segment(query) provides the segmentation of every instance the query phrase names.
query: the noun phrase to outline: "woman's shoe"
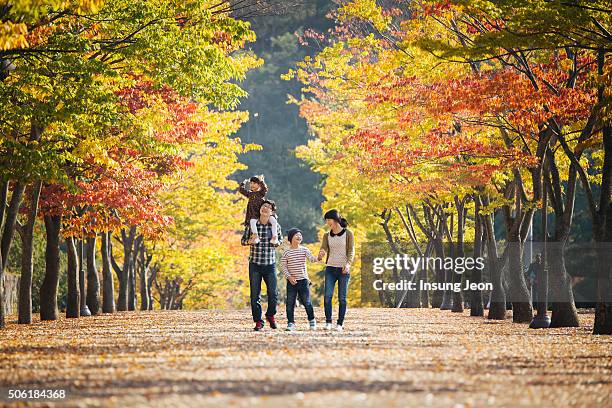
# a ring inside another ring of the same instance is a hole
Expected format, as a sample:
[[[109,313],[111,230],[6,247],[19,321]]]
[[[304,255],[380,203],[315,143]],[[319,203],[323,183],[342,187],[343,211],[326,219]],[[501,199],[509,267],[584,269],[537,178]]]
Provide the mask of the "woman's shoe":
[[[296,330],[296,325],[293,323],[288,323],[286,330],[287,331],[292,331]]]
[[[326,323],[325,326],[325,330],[332,330],[332,324],[330,323]]]
[[[309,326],[310,330],[316,330],[316,320],[314,319],[309,321]]]
[[[337,325],[336,327],[336,331],[343,331],[343,326],[341,325]]]

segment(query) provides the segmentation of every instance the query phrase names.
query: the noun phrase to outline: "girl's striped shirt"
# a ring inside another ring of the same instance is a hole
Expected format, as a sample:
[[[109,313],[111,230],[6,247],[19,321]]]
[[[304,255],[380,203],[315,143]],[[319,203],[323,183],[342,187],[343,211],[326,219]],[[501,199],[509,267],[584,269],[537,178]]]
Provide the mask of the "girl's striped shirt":
[[[312,254],[309,249],[303,246],[299,246],[298,248],[288,248],[283,254],[280,261],[280,266],[281,270],[285,276],[287,278],[291,276],[297,280],[308,279],[306,264],[307,259],[313,262],[317,262],[317,259]]]

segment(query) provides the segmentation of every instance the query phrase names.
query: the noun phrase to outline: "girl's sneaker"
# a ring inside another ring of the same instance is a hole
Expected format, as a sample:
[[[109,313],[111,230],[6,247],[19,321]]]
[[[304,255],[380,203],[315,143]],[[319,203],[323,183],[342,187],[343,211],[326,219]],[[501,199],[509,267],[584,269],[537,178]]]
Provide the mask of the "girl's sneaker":
[[[336,327],[336,331],[343,331],[343,326],[338,324]]]
[[[286,330],[287,331],[292,331],[296,330],[296,325],[293,323],[288,323]]]
[[[310,330],[316,330],[316,320],[314,319],[309,321],[309,326]]]
[[[327,323],[327,321],[325,325],[325,330],[330,330],[332,329],[332,325],[331,323]]]

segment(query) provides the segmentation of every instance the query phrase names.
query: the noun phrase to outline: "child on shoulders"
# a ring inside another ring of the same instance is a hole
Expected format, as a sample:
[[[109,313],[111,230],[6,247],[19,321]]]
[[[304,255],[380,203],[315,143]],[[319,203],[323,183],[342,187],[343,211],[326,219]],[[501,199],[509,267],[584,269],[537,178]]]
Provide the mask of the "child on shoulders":
[[[265,201],[268,188],[264,180],[264,174],[254,176],[249,179],[245,179],[240,185],[239,192],[243,195],[248,198],[247,207],[244,225],[250,225],[250,229],[252,233],[253,244],[261,243],[258,235],[257,222],[260,216],[260,209],[264,201]],[[269,242],[274,245],[278,244],[277,223],[276,215],[274,213],[270,218],[270,222],[272,226],[272,237]],[[248,182],[250,189],[245,188]]]

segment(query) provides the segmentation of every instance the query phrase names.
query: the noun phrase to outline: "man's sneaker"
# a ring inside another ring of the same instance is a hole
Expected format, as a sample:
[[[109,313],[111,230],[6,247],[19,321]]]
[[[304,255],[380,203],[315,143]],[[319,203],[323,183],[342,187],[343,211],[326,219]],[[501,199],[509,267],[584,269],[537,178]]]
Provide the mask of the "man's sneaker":
[[[277,236],[273,236],[270,240],[270,243],[274,245],[278,244],[278,238]]]
[[[316,330],[316,320],[314,319],[309,321],[309,326],[310,330]]]
[[[273,315],[271,316],[266,316],[266,320],[267,320],[270,326],[270,328],[275,329],[277,328],[277,325],[274,317]]]
[[[296,330],[296,325],[293,323],[288,323],[286,330],[287,331],[292,331]]]
[[[325,326],[325,330],[331,330],[332,328],[332,323],[330,323],[326,322]]]
[[[261,331],[263,329],[264,325],[263,321],[259,321],[257,322],[256,323],[256,324],[254,328],[255,331]]]
[[[339,324],[336,326],[336,331],[343,331],[343,326]]]

